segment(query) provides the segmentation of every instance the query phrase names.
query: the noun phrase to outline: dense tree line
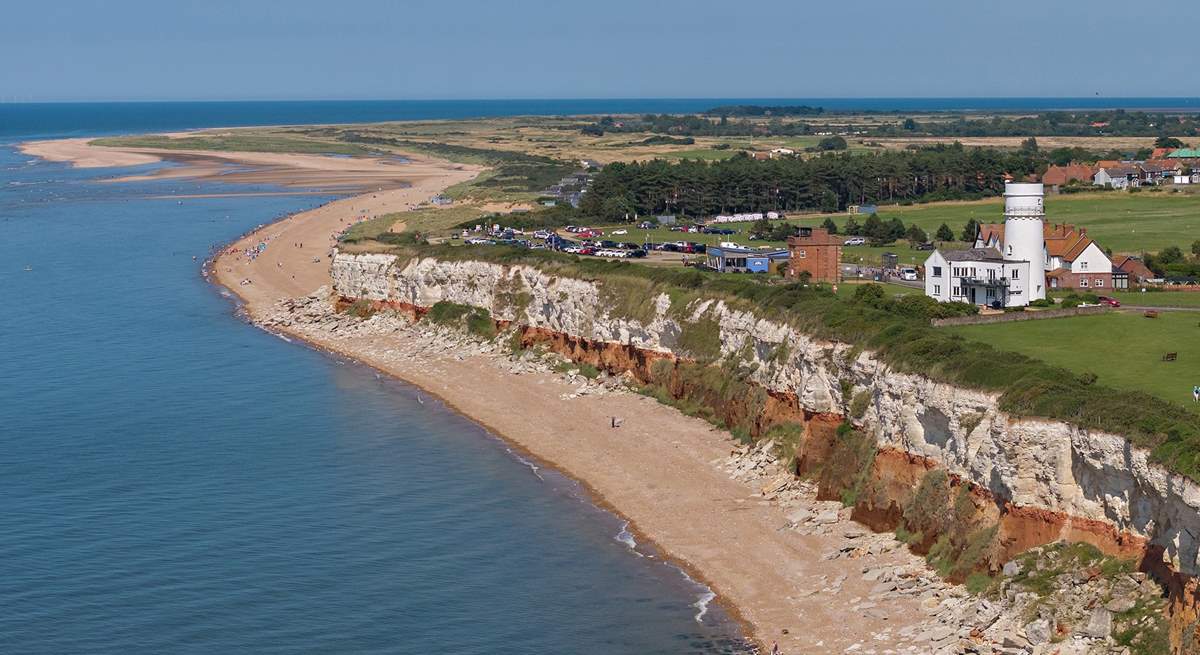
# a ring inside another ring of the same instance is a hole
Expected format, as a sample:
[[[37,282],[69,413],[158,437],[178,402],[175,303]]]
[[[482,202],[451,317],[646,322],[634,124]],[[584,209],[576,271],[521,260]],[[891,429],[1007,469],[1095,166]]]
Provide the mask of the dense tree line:
[[[628,215],[677,214],[698,217],[739,212],[774,211],[839,211],[851,204],[886,203],[987,197],[1002,193],[1005,173],[1020,177],[1045,168],[1045,158],[1037,152],[966,148],[956,144],[911,151],[887,151],[869,154],[829,153],[808,159],[792,158],[757,160],[741,155],[723,161],[711,162],[686,160],[674,164],[662,160],[609,164],[595,178],[580,207],[585,213],[606,219],[619,220]]]
[[[801,120],[782,120],[786,117],[821,115],[826,118],[840,114],[811,107],[783,107],[732,106],[714,108],[702,115],[649,114],[620,121],[607,117],[583,129],[585,133],[598,135],[606,132],[636,132],[645,131],[692,136],[794,136],[833,132],[869,137],[939,136],[946,137],[1029,136],[1200,136],[1200,115],[1117,110],[1076,112],[1042,112],[1030,115],[1001,115],[979,118],[951,114],[918,120],[899,116],[876,124],[823,122],[815,125]],[[871,112],[844,112],[846,116]]]

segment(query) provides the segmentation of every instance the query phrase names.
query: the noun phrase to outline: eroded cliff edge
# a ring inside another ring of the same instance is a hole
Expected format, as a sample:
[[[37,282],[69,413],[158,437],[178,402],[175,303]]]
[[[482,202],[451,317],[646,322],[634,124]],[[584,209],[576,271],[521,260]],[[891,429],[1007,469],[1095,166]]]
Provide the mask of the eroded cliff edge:
[[[1089,542],[1107,553],[1137,557],[1171,589],[1178,622],[1191,623],[1200,531],[1200,485],[1151,462],[1149,455],[1120,435],[1079,428],[1068,423],[1011,416],[998,409],[998,395],[939,383],[918,375],[897,372],[869,352],[845,344],[815,340],[789,326],[719,300],[650,294],[640,297],[606,288],[604,281],[554,275],[533,266],[372,254],[337,254],[331,266],[336,292],[343,299],[418,310],[446,302],[486,309],[494,319],[519,327],[521,340],[544,343],[575,360],[663,385],[679,397],[698,384],[680,365],[695,360],[746,381],[759,395],[732,392],[715,399],[728,422],[756,436],[784,423],[804,426],[795,457],[798,471],[817,469],[830,454],[834,428],[845,416],[873,443],[871,477],[852,500],[857,517],[876,528],[893,529],[927,471],[944,469],[956,490],[968,491],[974,512],[995,527],[999,562],[1038,544],[1059,540]]]

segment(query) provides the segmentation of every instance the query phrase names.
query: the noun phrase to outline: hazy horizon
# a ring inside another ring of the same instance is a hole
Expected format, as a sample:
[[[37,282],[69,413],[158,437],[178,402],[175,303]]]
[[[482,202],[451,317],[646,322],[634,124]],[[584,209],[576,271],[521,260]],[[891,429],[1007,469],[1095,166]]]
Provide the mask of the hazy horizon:
[[[1019,0],[1000,5],[950,4],[926,0],[899,6],[877,0],[810,6],[776,0],[760,0],[735,7],[709,0],[644,4],[623,0],[592,7],[532,0],[513,6],[470,0],[394,3],[377,0],[258,2],[159,3],[148,0],[126,0],[118,6],[93,0],[8,6],[0,32],[0,58],[21,64],[0,68],[0,99],[30,102],[306,100],[398,100],[716,98],[1101,98],[1185,97],[1176,67],[1162,59],[1163,17],[1157,12],[1131,12],[1114,0],[1096,0],[1085,15],[1074,7]],[[1200,5],[1172,6],[1172,25],[1200,24]]]

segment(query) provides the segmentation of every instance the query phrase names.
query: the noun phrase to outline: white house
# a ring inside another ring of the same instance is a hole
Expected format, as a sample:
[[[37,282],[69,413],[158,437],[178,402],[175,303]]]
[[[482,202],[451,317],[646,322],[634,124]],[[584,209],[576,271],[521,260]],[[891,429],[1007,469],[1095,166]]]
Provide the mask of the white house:
[[[996,302],[1005,307],[1026,305],[1029,301],[1028,286],[1030,279],[1030,262],[1007,259],[996,248],[973,248],[968,250],[940,252],[935,250],[925,262],[925,277],[926,294],[942,302],[963,302],[980,305],[991,305]]]
[[[1141,177],[1140,169],[1130,166],[1101,167],[1095,174],[1093,178],[1094,186],[1108,186],[1115,189],[1122,189],[1131,186],[1139,186]]]
[[[974,248],[960,251],[934,251],[925,262],[926,294],[940,301],[959,301],[980,305],[1023,306],[1046,296],[1045,273],[1044,186],[1039,183],[1007,183],[1005,187],[1005,218],[1004,229],[979,234]]]

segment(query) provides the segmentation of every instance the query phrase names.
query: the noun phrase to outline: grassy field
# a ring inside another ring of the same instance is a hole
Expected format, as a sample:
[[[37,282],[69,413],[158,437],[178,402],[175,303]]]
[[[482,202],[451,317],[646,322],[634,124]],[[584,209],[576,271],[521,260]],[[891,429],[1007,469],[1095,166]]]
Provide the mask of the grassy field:
[[[446,235],[454,225],[479,218],[484,213],[475,207],[460,205],[441,208],[426,208],[388,214],[354,224],[347,231],[343,239],[345,244],[353,246],[348,248],[344,244],[343,249],[350,251],[371,250],[379,236],[388,232],[399,232]]]
[[[1143,293],[1136,291],[1110,291],[1103,294],[1117,299],[1124,305],[1134,306],[1195,308],[1200,310],[1200,292],[1163,292],[1157,293],[1151,292]],[[1058,292],[1051,295],[1060,296],[1066,296],[1068,292]]]
[[[886,296],[913,295],[923,294],[923,289],[890,283],[882,283]],[[838,284],[836,293],[840,297],[847,298],[853,296],[857,289],[864,284],[869,283],[866,281],[859,282],[855,281],[845,281]]]
[[[943,328],[970,338],[984,341],[999,349],[1019,352],[1080,373],[1095,373],[1100,384],[1119,389],[1141,390],[1169,401],[1192,407],[1191,387],[1200,383],[1200,319],[1192,312],[1164,313],[1155,319],[1148,319],[1135,312],[1115,312],[1102,315],[984,325]],[[1162,355],[1167,352],[1178,352],[1178,361],[1162,362]]]
[[[1153,252],[1172,245],[1188,250],[1192,242],[1200,237],[1200,195],[1168,192],[1140,193],[1113,192],[1050,197],[1046,202],[1047,223],[1071,223],[1083,228],[1104,247],[1119,253]],[[944,222],[958,234],[969,219],[973,218],[981,222],[1003,222],[1003,203],[1001,199],[987,201],[939,203],[906,207],[880,207],[880,217],[887,220],[896,215],[907,224],[915,223],[931,234]],[[845,216],[834,219],[840,225],[844,224]]]

